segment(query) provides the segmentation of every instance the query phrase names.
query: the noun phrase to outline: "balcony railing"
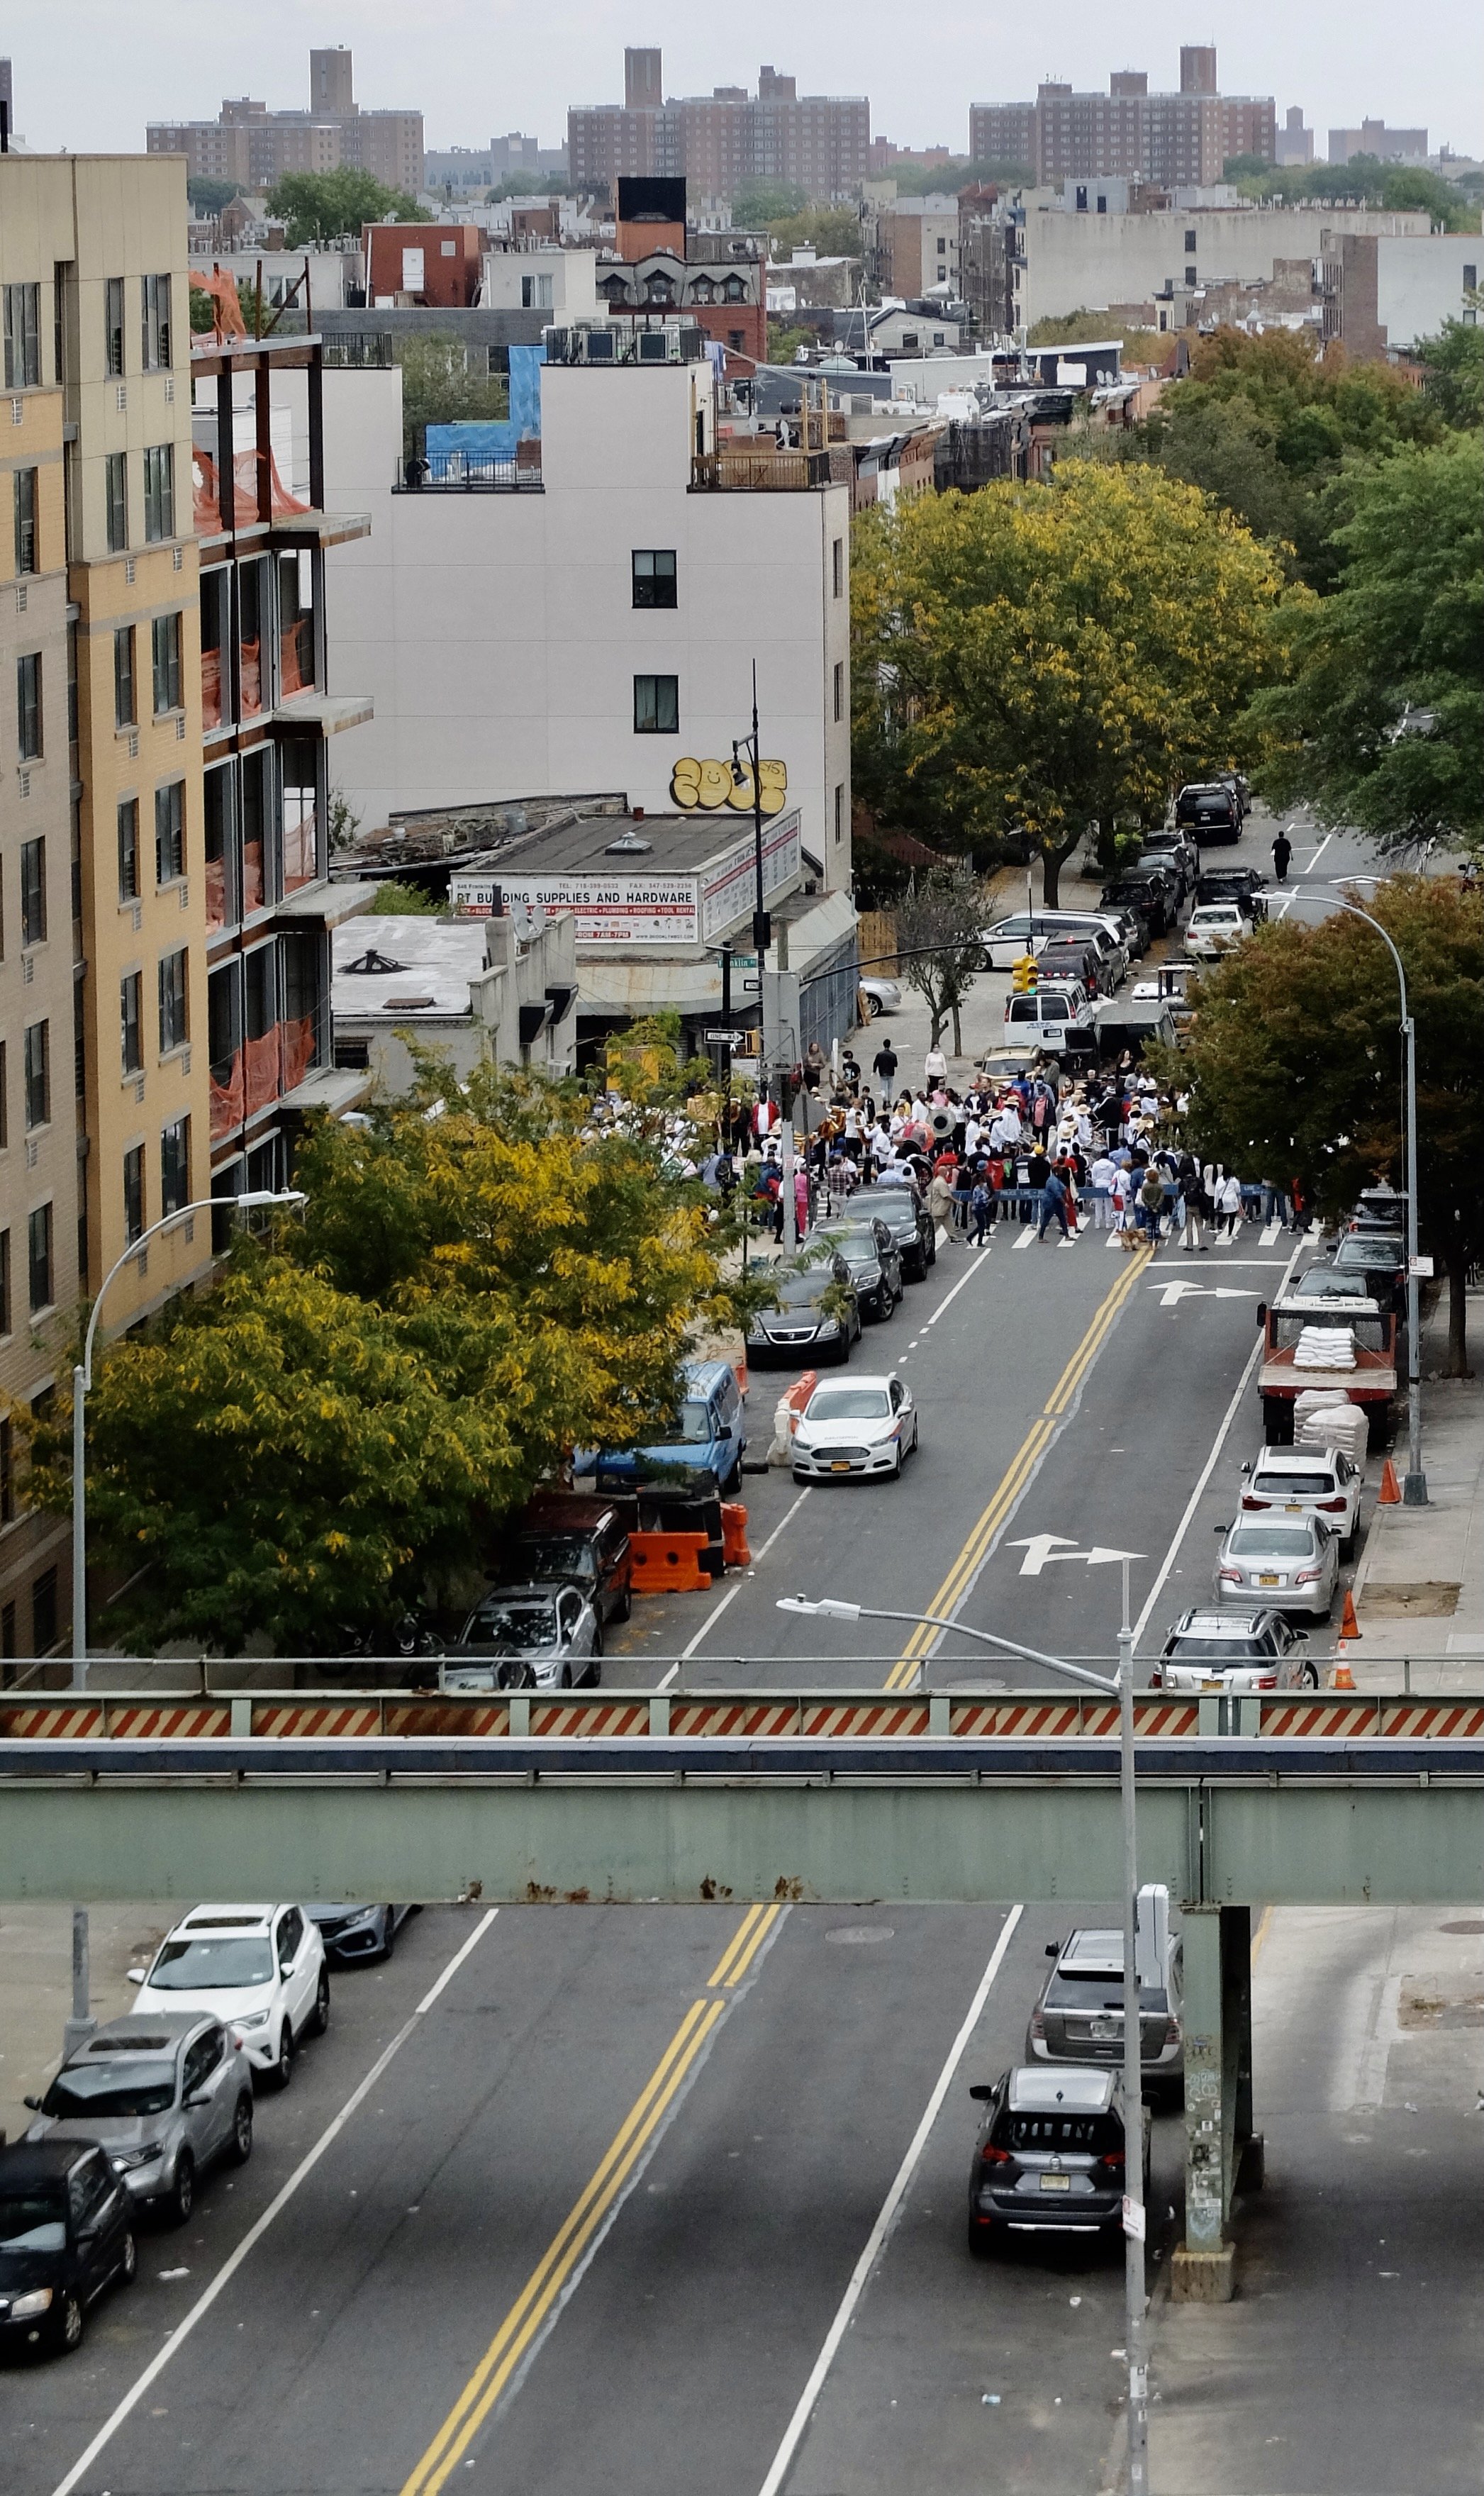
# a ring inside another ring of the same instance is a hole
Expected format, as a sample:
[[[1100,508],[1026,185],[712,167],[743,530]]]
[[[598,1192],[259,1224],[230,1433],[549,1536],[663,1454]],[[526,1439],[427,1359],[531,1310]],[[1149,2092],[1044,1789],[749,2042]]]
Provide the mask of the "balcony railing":
[[[392,491],[432,493],[542,490],[541,447],[538,440],[518,443],[511,458],[479,458],[464,452],[434,453],[426,458],[397,461]]]
[[[831,483],[831,464],[828,451],[755,452],[725,452],[695,455],[692,462],[692,489],[750,492],[806,490]]]

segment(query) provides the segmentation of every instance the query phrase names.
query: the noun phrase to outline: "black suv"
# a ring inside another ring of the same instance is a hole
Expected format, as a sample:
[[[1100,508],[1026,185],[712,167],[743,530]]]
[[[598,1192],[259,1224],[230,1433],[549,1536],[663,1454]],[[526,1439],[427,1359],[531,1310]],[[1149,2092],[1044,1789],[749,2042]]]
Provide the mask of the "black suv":
[[[1176,827],[1190,832],[1197,842],[1216,841],[1237,842],[1241,838],[1243,808],[1240,792],[1223,780],[1205,784],[1189,784],[1180,791],[1176,803]]]
[[[937,1262],[936,1226],[913,1186],[886,1185],[857,1191],[850,1201],[850,1219],[856,1223],[870,1218],[883,1221],[900,1255],[902,1272],[908,1281],[923,1281],[929,1267]]]
[[[70,2353],[82,2342],[88,2306],[115,2279],[126,2285],[135,2279],[138,2258],[128,2192],[101,2145],[91,2140],[48,2138],[0,2149],[0,2345],[40,2345]]]
[[[1268,914],[1262,877],[1256,869],[1232,865],[1224,868],[1202,869],[1194,889],[1196,906],[1234,902],[1253,924],[1266,920]]]
[[[1102,889],[1102,905],[1136,912],[1146,931],[1146,940],[1165,936],[1177,915],[1178,907],[1174,879],[1162,869],[1141,867],[1128,870]]]

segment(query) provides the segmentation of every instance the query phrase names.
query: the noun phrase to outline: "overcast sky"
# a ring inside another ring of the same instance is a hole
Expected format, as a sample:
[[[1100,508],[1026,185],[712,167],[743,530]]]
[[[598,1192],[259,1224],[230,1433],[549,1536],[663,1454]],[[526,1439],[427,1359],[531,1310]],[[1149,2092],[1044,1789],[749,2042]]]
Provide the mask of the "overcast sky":
[[[1484,104],[1477,0],[1420,0],[1403,12],[1375,0],[1252,0],[1194,11],[1153,0],[1121,13],[1088,0],[1060,0],[1052,17],[1027,9],[992,13],[943,0],[923,18],[895,0],[805,0],[768,28],[769,13],[697,9],[687,0],[360,0],[347,9],[261,0],[228,11],[190,0],[36,0],[0,22],[0,50],[14,57],[17,129],[33,148],[142,149],[147,120],[214,117],[224,95],[249,93],[276,108],[307,106],[307,48],[345,42],[355,48],[356,98],[363,107],[421,107],[428,145],[478,144],[513,128],[560,142],[568,105],[620,101],[625,42],[662,44],[666,94],[705,93],[718,84],[755,84],[760,57],[797,78],[800,92],[868,94],[874,129],[902,144],[966,146],[969,101],[1029,98],[1044,76],[1104,89],[1110,68],[1144,67],[1155,89],[1177,87],[1179,44],[1216,40],[1222,91],[1275,95],[1280,113],[1300,103],[1323,151],[1328,127],[1357,125],[1366,115],[1428,129],[1430,146],[1484,154]]]

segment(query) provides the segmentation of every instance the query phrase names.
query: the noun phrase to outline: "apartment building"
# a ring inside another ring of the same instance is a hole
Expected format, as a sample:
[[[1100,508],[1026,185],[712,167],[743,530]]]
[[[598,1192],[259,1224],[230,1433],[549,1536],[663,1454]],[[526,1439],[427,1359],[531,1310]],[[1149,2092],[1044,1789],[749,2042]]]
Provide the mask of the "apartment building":
[[[310,104],[308,109],[270,110],[263,102],[248,97],[225,99],[217,120],[149,123],[145,142],[150,155],[184,156],[189,175],[233,180],[252,192],[265,190],[286,173],[330,172],[343,165],[365,171],[388,187],[417,195],[425,179],[422,113],[412,109],[364,109],[355,101],[352,54],[346,47],[310,51]]]
[[[1320,254],[1323,338],[1341,338],[1351,357],[1373,359],[1413,349],[1422,338],[1438,335],[1446,320],[1476,321],[1481,243],[1479,234],[1394,234],[1326,229]]]
[[[731,233],[698,233],[687,228],[687,180],[623,177],[617,183],[614,258],[604,257],[596,269],[596,292],[612,319],[648,327],[679,312],[732,356],[755,364],[766,360],[766,236]]]
[[[1131,69],[1112,73],[1107,92],[1075,90],[1067,81],[1043,81],[1034,103],[971,104],[968,151],[974,162],[1023,166],[1031,171],[1037,185],[1058,187],[1069,179],[1127,176],[1168,186],[1215,183],[1228,156],[1252,153],[1273,160],[1276,150],[1276,107],[1272,98],[1224,97],[1218,93],[1215,47],[1189,45],[1181,48],[1179,92],[1150,94],[1147,73]]]
[[[1329,130],[1327,143],[1327,162],[1333,166],[1343,166],[1358,155],[1374,156],[1383,162],[1425,165],[1428,158],[1428,132],[1426,128],[1388,128],[1384,121],[1367,118],[1359,128]]]
[[[959,203],[953,195],[895,198],[879,196],[895,185],[876,185],[862,207],[862,251],[866,273],[881,295],[913,301],[933,294],[954,298],[960,294],[960,256]]]
[[[1179,299],[1219,281],[1271,280],[1278,263],[1318,259],[1325,234],[1427,234],[1430,223],[1424,212],[1335,208],[1316,205],[1288,208],[1174,208],[1120,213],[1067,213],[1059,206],[1030,208],[1008,227],[1009,296],[1017,328],[1089,308],[1165,302],[1171,308],[1159,327],[1184,327],[1187,314]]]
[[[710,97],[664,99],[660,51],[648,48],[626,51],[626,103],[570,109],[568,148],[572,186],[580,193],[605,184],[612,198],[619,177],[686,178],[693,198],[727,200],[752,181],[794,182],[815,198],[848,197],[870,173],[870,107],[867,98],[798,97],[794,78],[763,65],[755,96],[744,87],[718,87]]]

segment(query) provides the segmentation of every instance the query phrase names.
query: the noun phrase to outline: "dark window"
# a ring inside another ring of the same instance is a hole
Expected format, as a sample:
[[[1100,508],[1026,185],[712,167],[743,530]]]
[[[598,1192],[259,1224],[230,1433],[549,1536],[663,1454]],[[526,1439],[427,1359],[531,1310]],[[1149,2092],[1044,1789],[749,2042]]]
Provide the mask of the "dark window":
[[[42,1020],[27,1027],[24,1036],[24,1079],[25,1124],[28,1131],[49,1122],[49,1022]]]
[[[22,763],[41,759],[43,751],[42,731],[42,659],[39,653],[22,654],[16,662],[18,756]]]
[[[1188,228],[1185,232],[1184,248],[1187,253],[1196,252],[1197,247],[1197,238],[1196,230]]]
[[[207,927],[214,930],[235,922],[240,915],[236,888],[233,826],[233,769],[230,764],[203,774],[203,840]]]
[[[178,1212],[190,1201],[189,1151],[190,1117],[181,1117],[163,1129],[161,1139],[161,1216]]]
[[[226,567],[202,575],[200,587],[201,668],[202,726],[207,733],[220,727],[231,716],[232,697],[230,659],[224,671],[224,658],[228,648],[227,620],[230,575]]]
[[[634,549],[632,556],[633,606],[635,609],[673,608],[677,607],[676,553],[672,550]]]
[[[1197,285],[1197,271],[1195,265],[1187,265],[1185,272],[1185,283],[1189,288]]]
[[[836,662],[833,671],[833,716],[836,723],[842,722],[845,716],[845,664]]]
[[[70,263],[54,263],[53,295],[54,352],[54,380],[61,387],[67,379],[65,341],[66,329],[67,286]]]
[[[49,1202],[33,1210],[28,1219],[29,1307],[33,1314],[52,1305],[52,1208]]]
[[[127,474],[125,453],[116,452],[106,455],[105,468],[107,546],[109,551],[122,551],[128,547]]]
[[[1463,289],[1467,292],[1475,291],[1477,287],[1477,264],[1464,264],[1462,274]]]
[[[845,582],[845,543],[842,537],[833,541],[832,552],[833,595],[838,599],[843,595]]]
[[[744,353],[746,346],[746,332],[741,329],[727,329],[727,345],[733,352]]]
[[[8,1147],[9,1141],[8,1043],[0,1039],[0,1148]]]
[[[74,1045],[75,1098],[79,1102],[84,1099],[86,1086],[86,1001],[82,980],[74,980]]]
[[[121,903],[139,898],[140,890],[140,868],[139,839],[139,806],[136,797],[119,802],[117,810],[118,870],[118,896]]]
[[[145,1227],[144,1208],[144,1151],[141,1145],[127,1150],[123,1158],[123,1193],[125,1244],[131,1245],[139,1238]]]
[[[634,675],[634,723],[635,733],[678,733],[678,678],[673,675]]]
[[[163,886],[183,876],[185,872],[184,827],[184,782],[176,781],[157,789],[155,796],[155,822],[157,885]]]
[[[124,279],[120,277],[105,280],[106,344],[106,368],[109,378],[121,377],[124,372]]]
[[[16,1606],[12,1600],[0,1607],[0,1655],[7,1660],[15,1659],[17,1653],[16,1638]]]
[[[182,949],[162,957],[158,970],[159,999],[159,1043],[162,1055],[185,1044],[188,1038],[187,1017],[187,952]]]
[[[39,286],[35,284],[11,284],[4,287],[4,381],[7,390],[39,386],[41,378]]]
[[[0,1235],[0,1335],[8,1336],[12,1331],[11,1231],[7,1228]],[[11,1449],[11,1424],[7,1418],[0,1425],[0,1490],[3,1490],[5,1475],[9,1472]],[[11,1510],[0,1495],[0,1522],[10,1522]]]
[[[845,810],[845,793],[844,784],[836,784],[834,795],[834,839],[837,844],[843,840]]]
[[[171,362],[170,311],[171,281],[169,273],[141,276],[141,367],[146,371],[170,368]]]
[[[135,630],[131,626],[114,629],[114,649],[115,725],[118,730],[137,725],[137,702],[135,661]]]
[[[315,740],[286,739],[282,748],[281,862],[283,890],[288,893],[310,884],[319,873],[321,808],[320,788],[321,747]]]
[[[125,976],[120,983],[121,1043],[121,1072],[126,1076],[139,1074],[142,1069],[141,1012],[141,974],[135,973]]]
[[[146,543],[155,543],[173,537],[174,531],[173,445],[167,444],[144,450],[144,534]]]
[[[21,940],[23,945],[34,945],[45,941],[46,933],[46,842],[43,836],[22,843],[20,851]]]
[[[158,717],[181,707],[181,615],[175,613],[154,618],[151,626],[154,715]]]
[[[35,575],[39,569],[37,536],[38,471],[34,468],[15,471],[14,481],[15,568],[17,575]]]
[[[44,1657],[56,1645],[58,1638],[58,1585],[57,1569],[53,1566],[39,1575],[32,1586],[33,1653]],[[112,2187],[108,2171],[100,2162],[88,2174],[95,2201],[100,2201]]]

